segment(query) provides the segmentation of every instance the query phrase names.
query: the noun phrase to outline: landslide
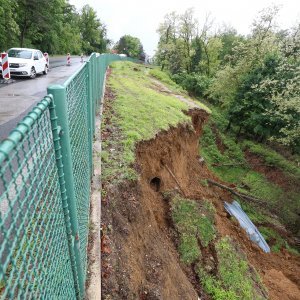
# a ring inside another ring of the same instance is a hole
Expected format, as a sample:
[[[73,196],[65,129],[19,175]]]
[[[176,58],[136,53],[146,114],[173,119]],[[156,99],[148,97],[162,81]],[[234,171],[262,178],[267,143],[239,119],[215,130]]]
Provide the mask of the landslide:
[[[118,180],[120,174],[102,179],[102,236],[101,240],[102,258],[102,299],[173,299],[213,299],[204,291],[199,275],[195,271],[195,266],[183,263],[178,252],[178,235],[171,216],[172,212],[164,193],[171,191],[187,199],[193,199],[201,205],[204,200],[212,203],[215,208],[214,222],[217,232],[216,240],[229,236],[259,273],[269,293],[270,299],[300,299],[299,281],[300,267],[299,258],[287,252],[266,254],[251,242],[237,223],[230,219],[224,210],[223,201],[232,201],[231,195],[227,192],[205,184],[206,179],[219,180],[216,176],[209,171],[199,154],[199,137],[201,142],[202,128],[208,117],[208,113],[201,109],[194,108],[185,113],[192,119],[190,123],[179,124],[156,134],[153,138],[136,143],[134,168],[139,177],[129,180]],[[121,169],[122,163],[115,152],[122,152],[124,145],[114,145],[112,141],[122,139],[122,130],[113,122],[115,113],[114,107],[115,93],[108,87],[105,95],[104,110],[105,114],[102,131],[104,150],[113,154],[115,162]],[[215,276],[218,272],[218,263],[215,252],[214,241],[207,248],[201,248],[204,263],[208,257],[213,260]],[[106,160],[102,168],[109,168],[111,161]]]

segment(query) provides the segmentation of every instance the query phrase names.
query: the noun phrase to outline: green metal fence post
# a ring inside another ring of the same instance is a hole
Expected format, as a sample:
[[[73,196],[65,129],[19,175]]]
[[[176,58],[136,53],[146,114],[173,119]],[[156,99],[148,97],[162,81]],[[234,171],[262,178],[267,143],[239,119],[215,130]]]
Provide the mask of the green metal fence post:
[[[46,96],[45,99],[50,102],[49,107],[50,116],[53,139],[54,148],[55,152],[56,162],[58,173],[59,182],[61,194],[62,205],[64,214],[64,218],[68,240],[69,253],[72,269],[75,287],[76,293],[78,296],[80,293],[76,263],[75,253],[73,245],[72,231],[71,226],[70,214],[68,206],[68,199],[67,195],[65,178],[64,174],[62,158],[62,151],[60,139],[61,127],[57,123],[57,118],[52,96]]]
[[[69,125],[67,112],[66,95],[66,91],[64,86],[58,85],[53,85],[47,88],[48,94],[51,94],[53,97],[53,101],[56,108],[57,120],[57,125],[61,127],[61,151],[65,184],[65,191],[67,199],[68,206],[70,214],[70,220],[72,233],[73,243],[73,247],[75,255],[76,267],[79,289],[79,297],[81,300],[84,296],[85,285],[83,269],[81,261],[80,252],[80,246],[78,226],[78,219],[76,207],[75,190],[73,172],[71,151],[70,142]]]
[[[87,64],[88,82],[87,85],[88,83],[87,89],[88,87],[87,104],[88,126],[89,142],[89,154],[91,171],[92,175],[93,173],[92,152],[93,142],[94,131],[93,124],[93,114],[92,95],[92,90],[91,71],[91,62],[89,61],[85,64]]]
[[[89,61],[88,62],[88,94],[89,100],[91,104],[91,108],[92,112],[91,117],[92,127],[91,125],[92,131],[92,137],[94,137],[95,115],[94,117],[94,101],[93,84],[93,63],[92,56],[91,56]]]

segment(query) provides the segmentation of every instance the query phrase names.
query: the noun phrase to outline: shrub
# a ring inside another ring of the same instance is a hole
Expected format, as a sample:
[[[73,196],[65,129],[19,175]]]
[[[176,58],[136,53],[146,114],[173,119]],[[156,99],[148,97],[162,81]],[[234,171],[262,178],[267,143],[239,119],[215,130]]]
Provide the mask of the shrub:
[[[210,84],[211,80],[210,78],[209,78],[205,75],[194,73],[189,74],[185,73],[180,73],[172,76],[172,79],[190,93],[196,96],[204,96]]]

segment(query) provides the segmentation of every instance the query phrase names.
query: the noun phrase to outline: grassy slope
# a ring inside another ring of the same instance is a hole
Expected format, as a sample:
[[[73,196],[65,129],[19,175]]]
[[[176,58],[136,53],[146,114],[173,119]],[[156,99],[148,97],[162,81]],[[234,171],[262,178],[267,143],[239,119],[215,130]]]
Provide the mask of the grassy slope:
[[[167,130],[171,126],[175,126],[179,123],[190,123],[190,118],[182,112],[188,108],[186,104],[171,96],[161,94],[151,87],[150,75],[148,71],[145,67],[129,62],[117,62],[112,65],[112,73],[108,81],[108,85],[112,90],[115,96],[115,100],[112,104],[113,115],[105,111],[103,120],[111,119],[111,123],[116,124],[119,131],[118,141],[116,145],[105,142],[103,146],[102,159],[107,168],[104,168],[103,177],[106,179],[115,177],[129,179],[137,178],[134,170],[131,166],[135,159],[134,152],[135,146],[139,141],[151,139],[161,130]]]

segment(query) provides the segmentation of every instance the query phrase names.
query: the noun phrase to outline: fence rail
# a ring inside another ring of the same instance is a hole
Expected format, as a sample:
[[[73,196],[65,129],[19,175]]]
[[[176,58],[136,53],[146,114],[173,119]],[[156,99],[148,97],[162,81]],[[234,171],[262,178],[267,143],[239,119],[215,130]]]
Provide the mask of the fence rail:
[[[106,68],[112,61],[125,59],[117,55],[93,53],[82,67],[62,85],[53,85],[48,88],[48,94],[16,127],[0,145],[0,299],[82,299],[85,294],[85,285],[87,269],[87,250],[89,221],[90,185],[93,170],[92,153],[92,144],[95,127],[95,115],[103,93]]]

